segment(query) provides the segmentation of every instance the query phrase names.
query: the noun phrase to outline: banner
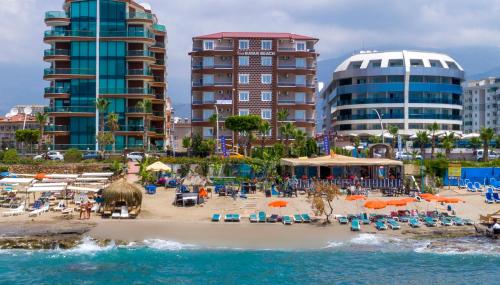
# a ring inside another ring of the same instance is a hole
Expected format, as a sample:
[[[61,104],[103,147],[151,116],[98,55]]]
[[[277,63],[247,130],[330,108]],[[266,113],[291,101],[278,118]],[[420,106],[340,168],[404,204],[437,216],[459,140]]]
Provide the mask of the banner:
[[[325,154],[326,155],[330,155],[330,148],[329,139],[327,135],[324,135],[323,138],[323,146]]]
[[[398,139],[398,151],[401,155],[402,151],[402,139],[401,135],[398,135],[397,139]]]
[[[225,136],[221,136],[220,140],[221,142],[221,149],[224,157],[228,157],[228,154],[226,145],[226,141]]]
[[[461,177],[461,175],[462,169],[461,164],[454,164],[450,163],[448,166],[448,178],[453,179],[457,179]]]

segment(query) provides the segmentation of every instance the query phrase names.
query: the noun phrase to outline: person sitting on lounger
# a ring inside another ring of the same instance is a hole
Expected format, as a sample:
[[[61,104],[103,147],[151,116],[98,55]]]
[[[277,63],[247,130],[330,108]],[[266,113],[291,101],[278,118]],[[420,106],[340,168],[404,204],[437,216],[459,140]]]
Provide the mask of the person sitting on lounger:
[[[490,228],[491,233],[499,233],[500,231],[500,225],[497,220],[496,218],[495,220],[494,218],[493,223]]]

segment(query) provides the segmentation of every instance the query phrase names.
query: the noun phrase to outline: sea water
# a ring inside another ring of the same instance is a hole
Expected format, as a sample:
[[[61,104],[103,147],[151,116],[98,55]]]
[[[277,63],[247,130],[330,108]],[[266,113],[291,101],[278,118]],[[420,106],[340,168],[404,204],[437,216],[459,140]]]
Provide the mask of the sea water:
[[[431,244],[431,241],[413,241],[385,238],[379,235],[362,234],[347,242],[331,242],[325,248],[314,250],[282,250],[276,249],[250,250],[223,248],[206,248],[171,241],[157,240],[148,240],[123,246],[109,245],[101,248],[89,238],[85,238],[79,247],[69,250],[42,250],[38,251],[18,250],[0,250],[0,284],[206,284],[389,284],[500,284],[500,242],[486,239],[470,238],[443,240]]]

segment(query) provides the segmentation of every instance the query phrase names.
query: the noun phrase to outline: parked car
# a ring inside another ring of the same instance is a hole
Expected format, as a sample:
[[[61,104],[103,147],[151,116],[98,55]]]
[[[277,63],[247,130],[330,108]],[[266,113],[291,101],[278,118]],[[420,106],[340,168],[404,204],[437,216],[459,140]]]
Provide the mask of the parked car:
[[[131,152],[126,155],[127,160],[131,161],[140,162],[146,157],[146,154],[142,152]]]
[[[64,155],[57,151],[47,151],[49,152],[38,155],[34,157],[34,160],[46,160],[63,161],[64,159]]]
[[[415,155],[415,158],[412,153],[406,152],[398,152],[400,151],[396,152],[396,159],[399,160],[413,160],[413,159],[417,160],[421,160],[422,158],[423,157],[419,154]]]
[[[489,160],[499,159],[497,158],[499,158],[499,154],[498,154],[492,150],[489,150],[489,157],[488,155]],[[483,159],[483,150],[478,150],[476,154],[476,159],[479,161]]]
[[[88,151],[84,153],[82,157],[84,161],[85,160],[88,160],[93,159],[98,160],[102,159],[102,154],[96,151]]]

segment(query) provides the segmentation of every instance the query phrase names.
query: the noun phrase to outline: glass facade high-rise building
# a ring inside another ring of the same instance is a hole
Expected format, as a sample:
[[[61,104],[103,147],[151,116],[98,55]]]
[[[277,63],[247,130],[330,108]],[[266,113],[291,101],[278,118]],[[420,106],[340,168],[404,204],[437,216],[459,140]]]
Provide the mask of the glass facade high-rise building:
[[[44,53],[44,60],[50,63],[50,67],[45,69],[44,79],[50,81],[50,86],[45,88],[44,97],[51,101],[46,110],[50,118],[47,133],[51,135],[53,149],[66,149],[72,147],[82,149],[93,149],[96,144],[96,124],[104,124],[98,128],[108,129],[107,118],[110,113],[116,113],[119,119],[115,145],[117,150],[139,148],[146,146],[159,149],[164,147],[167,137],[167,124],[165,105],[166,97],[166,53],[165,42],[167,36],[165,26],[160,25],[148,5],[137,3],[131,0],[65,0],[62,12],[46,12],[45,21],[50,28],[44,35],[44,42],[51,46]],[[104,114],[99,112],[100,120],[96,122],[96,97],[107,98],[110,105]],[[97,22],[99,22],[99,94],[96,96]],[[151,102],[151,108],[142,108],[140,103],[145,100]],[[99,3],[99,21],[97,5]]]

